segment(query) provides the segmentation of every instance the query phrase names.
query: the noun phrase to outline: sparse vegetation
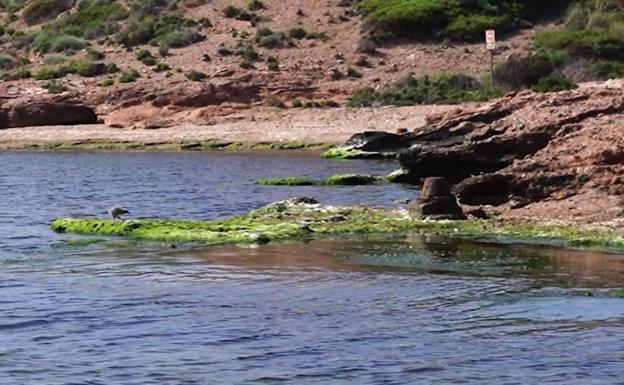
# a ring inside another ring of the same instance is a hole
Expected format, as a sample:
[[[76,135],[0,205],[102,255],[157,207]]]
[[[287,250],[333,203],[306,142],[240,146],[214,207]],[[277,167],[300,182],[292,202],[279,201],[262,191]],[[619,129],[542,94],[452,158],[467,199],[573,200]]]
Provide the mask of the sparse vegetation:
[[[134,82],[141,77],[139,73],[139,72],[134,69],[131,69],[127,71],[122,73],[119,78],[119,82],[124,83],[129,83]]]
[[[433,77],[426,76],[419,78],[410,75],[382,91],[376,91],[371,88],[363,88],[352,95],[349,101],[350,106],[357,107],[367,107],[377,105],[412,105],[419,104],[458,103],[468,101],[475,101],[486,100],[500,95],[500,91],[490,90],[484,86],[477,80],[469,76],[459,74],[443,75]]]
[[[207,75],[205,73],[193,70],[185,74],[186,78],[192,81],[202,81],[207,78]]]
[[[520,27],[523,20],[536,20],[546,15],[550,12],[564,10],[573,0],[556,0],[545,3],[539,0],[503,0],[469,1],[407,0],[358,0],[357,7],[366,14],[368,27],[381,39],[390,37],[431,38],[448,38],[461,41],[474,41],[483,38],[483,30],[489,28],[494,28],[502,32],[508,31]]]

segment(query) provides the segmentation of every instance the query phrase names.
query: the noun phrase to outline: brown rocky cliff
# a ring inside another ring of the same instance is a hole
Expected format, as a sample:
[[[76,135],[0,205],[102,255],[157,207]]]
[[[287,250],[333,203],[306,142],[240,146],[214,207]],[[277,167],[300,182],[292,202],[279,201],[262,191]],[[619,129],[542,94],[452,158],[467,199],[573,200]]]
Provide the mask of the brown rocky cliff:
[[[473,205],[499,205],[532,215],[566,218],[580,216],[596,216],[603,220],[618,217],[623,211],[618,203],[624,195],[624,100],[622,82],[588,85],[576,90],[557,93],[539,94],[528,91],[509,95],[497,101],[478,107],[459,109],[429,118],[429,127],[414,134],[412,147],[401,154],[400,159],[403,167],[408,169],[414,177],[445,176],[460,182],[455,188],[461,203]],[[584,195],[598,197],[608,203],[606,209],[596,214],[577,198]],[[553,212],[553,202],[559,202],[559,206],[567,209]],[[540,212],[540,207],[548,207],[549,212]]]

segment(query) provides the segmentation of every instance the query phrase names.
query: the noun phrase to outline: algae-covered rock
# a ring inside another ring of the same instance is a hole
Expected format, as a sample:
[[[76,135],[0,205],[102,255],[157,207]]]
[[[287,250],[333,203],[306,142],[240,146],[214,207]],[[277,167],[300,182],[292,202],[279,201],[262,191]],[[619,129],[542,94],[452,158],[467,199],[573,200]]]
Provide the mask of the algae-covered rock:
[[[256,185],[277,186],[319,186],[323,185],[328,186],[352,186],[367,185],[386,180],[383,178],[361,174],[338,174],[321,181],[310,180],[308,179],[296,177],[292,177],[277,179],[261,179],[256,181]]]
[[[222,220],[208,221],[174,220],[144,220],[122,221],[95,219],[57,219],[52,224],[52,230],[61,233],[67,232],[89,234],[115,235],[154,241],[181,242],[198,242],[211,245],[226,244],[262,243],[292,239],[300,239],[309,237],[311,233],[322,234],[346,234],[399,232],[414,227],[415,223],[402,212],[385,211],[366,207],[335,207],[318,204],[314,199],[303,198],[274,203],[244,215]]]
[[[335,186],[346,186],[367,185],[375,183],[379,180],[378,178],[373,176],[360,174],[338,174],[330,177],[324,181],[324,185]]]
[[[375,152],[365,151],[347,148],[336,147],[328,150],[322,153],[321,157],[325,159],[341,159],[345,160],[352,159],[388,159],[397,158],[397,153],[393,152]]]
[[[142,220],[120,221],[96,219],[57,219],[52,224],[52,229],[57,232],[122,236],[135,239],[180,243],[192,242],[207,245],[232,244],[248,244],[310,239],[330,235],[334,236],[341,235],[414,232],[424,234],[440,234],[453,237],[465,236],[496,239],[502,237],[519,240],[529,240],[533,243],[555,243],[576,248],[599,248],[624,249],[624,233],[618,230],[589,228],[566,224],[547,224],[518,220],[504,220],[436,221],[415,219],[405,210],[386,210],[360,206],[348,207],[337,207],[320,204],[311,198],[299,198],[275,203],[239,216],[226,219],[209,221],[185,220]]]
[[[320,184],[320,182],[303,178],[293,177],[287,177],[289,178],[273,179],[261,179],[256,181],[256,185],[277,186],[311,186]]]
[[[399,169],[383,177],[384,180],[390,183],[401,183],[414,184],[420,181],[420,178],[414,178],[408,170],[404,169]]]

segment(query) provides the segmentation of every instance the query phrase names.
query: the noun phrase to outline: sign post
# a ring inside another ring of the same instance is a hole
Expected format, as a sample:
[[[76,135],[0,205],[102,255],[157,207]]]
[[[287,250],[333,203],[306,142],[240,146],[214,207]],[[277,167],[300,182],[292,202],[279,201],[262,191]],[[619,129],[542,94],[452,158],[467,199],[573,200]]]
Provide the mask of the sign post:
[[[496,34],[495,30],[486,30],[485,34],[486,36],[486,48],[489,52],[490,56],[490,84],[492,90],[494,87],[494,51],[496,48]]]

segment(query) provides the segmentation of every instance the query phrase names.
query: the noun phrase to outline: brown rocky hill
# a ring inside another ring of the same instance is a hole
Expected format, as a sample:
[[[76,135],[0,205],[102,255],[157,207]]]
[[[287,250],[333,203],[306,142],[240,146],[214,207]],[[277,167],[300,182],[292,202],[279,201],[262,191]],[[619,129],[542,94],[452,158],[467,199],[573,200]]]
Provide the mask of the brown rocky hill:
[[[326,100],[343,103],[354,90],[367,86],[382,88],[411,73],[418,75],[461,72],[479,77],[488,71],[487,52],[482,43],[457,45],[434,43],[430,44],[401,42],[379,47],[376,53],[368,55],[358,51],[363,35],[363,16],[356,14],[351,7],[340,6],[341,1],[264,0],[264,9],[258,11],[262,21],[247,21],[224,17],[224,10],[228,5],[244,9],[249,2],[242,0],[213,0],[209,1],[181,1],[179,10],[184,18],[195,21],[210,20],[210,26],[200,30],[205,39],[185,47],[169,49],[168,55],[161,58],[156,47],[147,44],[127,49],[108,38],[91,41],[92,49],[105,54],[104,62],[116,64],[123,72],[135,68],[141,76],[133,83],[103,84],[103,77],[86,77],[70,74],[57,81],[71,93],[75,93],[97,108],[98,114],[118,123],[127,119],[126,109],[133,108],[131,115],[154,115],[191,120],[199,124],[209,122],[214,114],[228,114],[236,110],[256,105],[290,104],[296,98]],[[253,42],[260,28],[287,33],[290,29],[301,28],[316,38],[295,38],[275,48],[262,47]],[[511,54],[528,51],[533,30],[527,30],[501,40],[498,61]],[[30,95],[39,93],[50,82],[30,79],[4,82],[0,89],[5,95]],[[251,45],[259,57],[248,66],[241,64],[245,60],[235,54],[223,55],[223,47],[233,52]],[[47,55],[33,52],[28,55],[30,62],[25,68],[34,73],[46,66]],[[145,64],[136,57],[140,50],[149,50],[159,63],[171,69],[158,72],[153,64]],[[10,26],[25,32],[37,30],[42,24],[28,24],[19,16]],[[204,74],[206,78],[191,80],[187,77],[193,72]],[[205,113],[196,110],[209,107]],[[192,114],[183,112],[192,109]]]

